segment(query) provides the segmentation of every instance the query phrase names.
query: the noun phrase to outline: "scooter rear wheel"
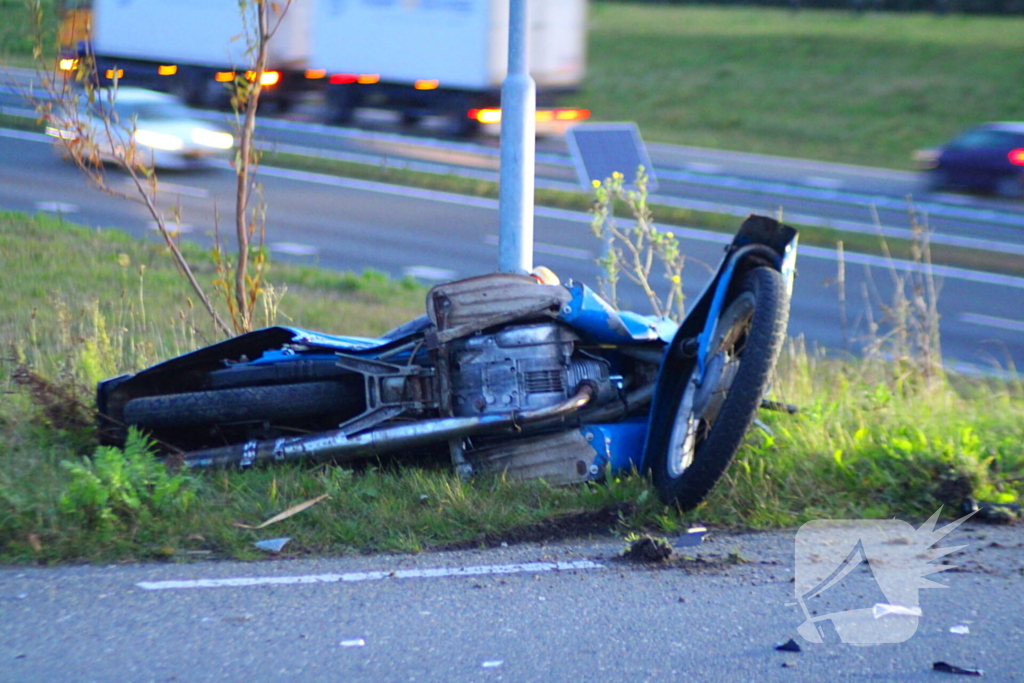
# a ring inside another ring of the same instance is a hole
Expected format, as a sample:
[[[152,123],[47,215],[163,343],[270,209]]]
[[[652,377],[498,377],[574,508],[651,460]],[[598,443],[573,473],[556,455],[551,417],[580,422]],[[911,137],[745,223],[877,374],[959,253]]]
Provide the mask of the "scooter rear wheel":
[[[757,267],[747,272],[732,293],[720,316],[707,359],[704,381],[699,387],[694,379],[680,382],[671,396],[668,414],[675,416],[671,428],[654,431],[648,453],[652,455],[651,473],[654,484],[662,501],[685,511],[696,507],[710,492],[731,462],[754,418],[767,387],[784,338],[788,318],[789,302],[781,274],[773,268]]]

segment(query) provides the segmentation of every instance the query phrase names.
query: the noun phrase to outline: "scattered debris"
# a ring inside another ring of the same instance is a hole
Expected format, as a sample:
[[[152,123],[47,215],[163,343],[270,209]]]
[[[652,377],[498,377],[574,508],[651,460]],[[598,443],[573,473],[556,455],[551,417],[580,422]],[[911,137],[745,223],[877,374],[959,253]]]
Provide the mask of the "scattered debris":
[[[967,497],[964,502],[964,511],[977,513],[972,518],[976,521],[991,524],[1004,525],[1016,522],[1023,511],[1021,505],[1016,503],[1001,503],[985,501],[978,501],[971,497]]]
[[[791,660],[788,660],[783,662],[781,666],[784,668],[794,668],[798,667],[796,662]]]
[[[342,647],[361,647],[365,646],[365,640],[361,638],[357,638],[359,639],[343,640],[338,644]]]
[[[921,617],[923,614],[921,608],[918,606],[909,607],[908,606],[880,603],[873,605],[873,616],[877,619],[889,615]]]
[[[16,386],[24,390],[39,409],[45,422],[50,426],[57,429],[73,431],[91,428],[95,423],[95,414],[92,408],[79,397],[89,396],[90,392],[80,385],[71,376],[62,376],[58,383],[46,379],[24,364],[18,362],[10,376]]]
[[[503,660],[497,660],[493,661],[486,661],[482,663],[482,668],[495,668],[499,667],[503,664]]]
[[[656,563],[666,561],[672,554],[673,550],[671,545],[664,538],[656,538],[646,534],[638,537],[632,535],[626,539],[630,544],[622,556],[627,559],[648,563]]]
[[[974,676],[983,676],[983,670],[963,668],[949,664],[943,661],[933,662],[933,670],[947,673]]]
[[[948,631],[953,634],[966,635],[970,633],[969,626],[962,624],[958,624],[953,626]]]
[[[258,548],[265,551],[276,553],[280,552],[283,548],[291,539],[287,537],[271,539],[269,539],[257,542],[253,545]]]
[[[324,494],[315,498],[296,505],[274,516],[260,524],[255,526],[247,525],[235,521],[234,526],[245,529],[256,530],[261,529],[290,517],[306,509],[328,497],[328,494]]]
[[[708,530],[704,526],[690,528],[675,541],[672,545],[677,548],[701,545]]]
[[[801,652],[802,650],[798,643],[794,639],[790,638],[787,642],[776,644],[775,648],[777,651],[796,652]]]
[[[43,546],[41,541],[39,537],[36,533],[29,533],[27,536],[27,542],[34,552],[39,553],[43,552]]]

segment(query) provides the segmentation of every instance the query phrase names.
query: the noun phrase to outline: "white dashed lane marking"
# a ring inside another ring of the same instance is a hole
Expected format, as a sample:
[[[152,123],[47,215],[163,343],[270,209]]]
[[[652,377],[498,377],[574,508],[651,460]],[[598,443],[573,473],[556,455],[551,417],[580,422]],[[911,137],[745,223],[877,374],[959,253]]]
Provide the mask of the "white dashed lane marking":
[[[271,251],[294,255],[314,255],[318,253],[318,248],[314,246],[305,244],[289,242],[275,242],[269,244]]]
[[[53,202],[37,202],[35,205],[37,210],[41,211],[57,213],[76,213],[80,208],[75,204],[59,202]]]
[[[433,281],[444,281],[456,279],[457,272],[452,270],[422,265],[409,266],[403,269],[403,274],[407,276]]]

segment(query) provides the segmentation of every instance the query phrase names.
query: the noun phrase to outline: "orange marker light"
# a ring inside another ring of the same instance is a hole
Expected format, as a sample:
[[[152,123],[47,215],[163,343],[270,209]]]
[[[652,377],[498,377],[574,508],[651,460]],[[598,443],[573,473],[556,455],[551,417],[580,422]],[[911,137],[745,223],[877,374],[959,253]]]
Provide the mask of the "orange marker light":
[[[69,58],[59,59],[59,69],[66,71],[71,71],[77,69],[79,63],[78,59]]]
[[[173,75],[177,73],[177,65],[160,65],[157,70],[159,75],[165,76],[169,75]]]
[[[379,74],[364,74],[357,77],[357,82],[361,84],[374,84],[379,82],[380,78]]]
[[[321,79],[326,77],[327,73],[326,69],[310,69],[305,72],[305,77],[308,79]]]
[[[418,90],[428,90],[437,89],[439,86],[439,81],[435,79],[431,79],[427,80],[417,80],[414,84],[414,88]]]
[[[570,109],[560,109],[554,111],[556,120],[564,121],[583,120],[589,118],[591,114],[590,110]]]
[[[214,77],[216,82],[230,82],[234,80],[235,76],[235,72],[217,72]]]
[[[280,73],[276,71],[264,71],[260,77],[260,81],[261,85],[268,87],[275,85],[280,81]],[[250,81],[255,81],[257,72],[250,70],[246,72],[246,79]]]
[[[124,69],[117,69],[116,72],[112,69],[107,69],[104,76],[108,79],[119,79],[123,77],[124,73]]]

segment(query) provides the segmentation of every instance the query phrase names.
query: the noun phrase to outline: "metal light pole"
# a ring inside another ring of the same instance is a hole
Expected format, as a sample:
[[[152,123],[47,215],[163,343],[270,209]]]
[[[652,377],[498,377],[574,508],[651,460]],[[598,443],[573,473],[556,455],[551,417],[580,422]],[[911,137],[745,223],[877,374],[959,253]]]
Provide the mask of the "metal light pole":
[[[529,73],[528,37],[529,33],[528,0],[510,0],[508,73],[502,85],[501,98],[501,133],[499,211],[499,268],[500,272],[529,273],[533,267],[533,218],[534,198],[536,85]]]

